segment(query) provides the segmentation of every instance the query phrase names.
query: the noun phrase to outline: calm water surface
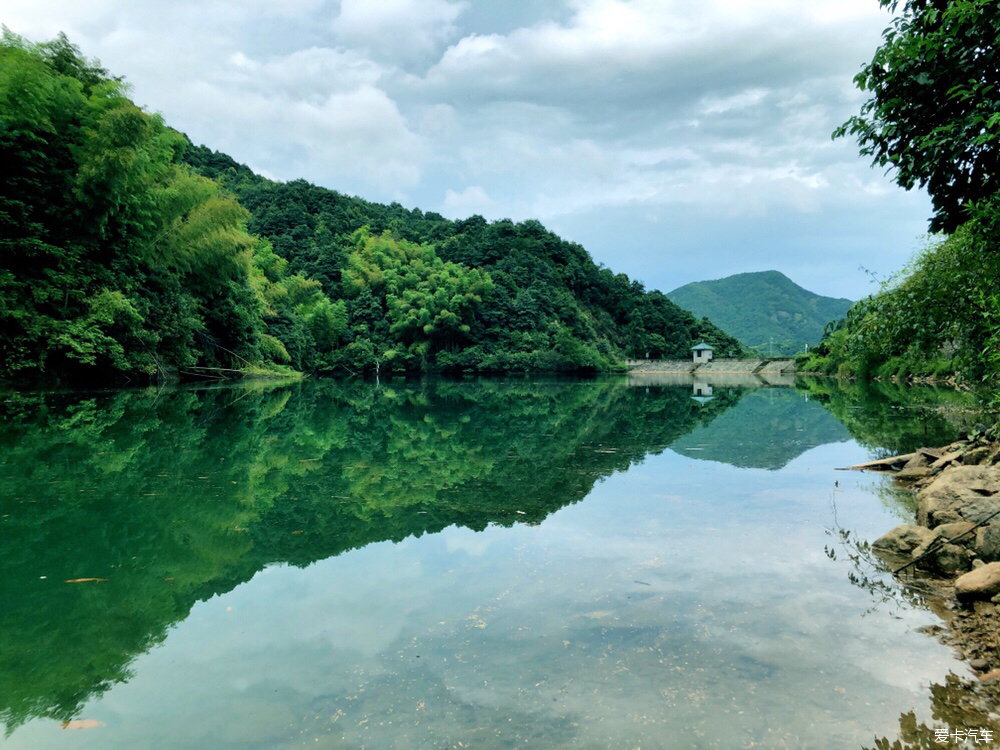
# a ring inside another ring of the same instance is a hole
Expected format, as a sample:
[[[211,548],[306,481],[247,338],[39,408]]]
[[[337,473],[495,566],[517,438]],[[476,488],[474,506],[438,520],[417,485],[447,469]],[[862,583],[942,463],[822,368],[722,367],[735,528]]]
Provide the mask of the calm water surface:
[[[873,540],[910,512],[878,477],[833,471],[873,456],[951,440],[956,428],[924,408],[952,394],[811,384],[806,388],[721,385],[696,398],[691,381],[644,380],[315,382],[162,391],[0,396],[0,718],[3,748],[753,748],[855,748],[898,734],[901,714],[933,725],[931,687],[970,673],[943,645],[916,630],[938,621],[934,614],[874,587],[891,580],[850,560],[850,539]]]

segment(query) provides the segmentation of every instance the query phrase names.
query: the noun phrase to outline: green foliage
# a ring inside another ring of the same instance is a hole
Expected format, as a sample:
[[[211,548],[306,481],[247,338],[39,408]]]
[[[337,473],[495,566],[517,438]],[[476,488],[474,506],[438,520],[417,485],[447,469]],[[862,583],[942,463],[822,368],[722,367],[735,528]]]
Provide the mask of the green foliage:
[[[969,205],[993,196],[1000,188],[1000,91],[995,71],[1000,67],[1000,17],[992,0],[878,0],[882,6],[900,12],[883,34],[883,44],[854,80],[859,88],[872,96],[856,115],[834,132],[835,138],[849,133],[857,138],[862,154],[873,158],[873,164],[894,169],[896,181],[907,190],[918,185],[927,189],[934,203],[931,230],[950,232],[970,218]]]
[[[7,177],[0,186],[0,377],[66,379],[121,379],[211,373],[290,361],[300,368],[312,367],[337,346],[346,329],[346,308],[323,295],[319,284],[289,273],[287,264],[245,231],[250,214],[216,184],[178,161],[188,142],[156,117],[143,112],[128,99],[126,88],[95,63],[87,62],[65,38],[34,46],[5,30],[0,48],[0,141]]]
[[[488,223],[479,216],[455,223],[432,213],[370,203],[297,181],[277,185],[224,156],[192,144],[129,100],[126,86],[86,59],[64,38],[33,45],[5,30],[0,49],[0,148],[8,176],[0,187],[0,378],[67,380],[213,376],[281,364],[303,371],[335,372],[379,369],[480,371],[513,370],[609,371],[625,356],[686,357],[691,344],[702,339],[732,354],[741,353],[741,344],[714,326],[681,310],[663,296],[595,264],[582,246],[561,239],[536,221]]]
[[[975,394],[946,387],[921,386],[917,388],[894,382],[801,377],[796,385],[808,391],[811,400],[820,403],[841,422],[853,438],[879,456],[902,455],[924,446],[944,445],[954,440],[957,434],[974,426],[982,417],[981,403]]]
[[[1000,201],[994,200],[972,210],[974,218],[946,239],[935,241],[917,256],[900,278],[885,284],[880,292],[854,305],[841,325],[828,333],[812,358],[802,362],[803,369],[882,378],[945,377],[957,373],[969,381],[994,380],[1000,372],[1000,344],[997,309],[1000,304],[1000,255],[995,251],[1000,241]]]
[[[410,346],[428,344],[449,347],[468,334],[482,300],[491,290],[493,285],[489,274],[454,263],[441,261],[431,246],[417,244],[395,239],[387,230],[375,238],[366,227],[356,233],[356,247],[348,257],[344,287],[349,297],[357,297],[366,286],[374,295],[383,297],[390,333],[397,341]]]
[[[777,271],[738,274],[714,281],[695,282],[681,287],[666,295],[675,303],[699,316],[706,316],[732,334],[759,355],[768,356],[795,355],[820,341],[827,323],[841,319],[852,305],[849,300],[826,297],[805,290]]]
[[[367,202],[300,181],[278,184],[260,177],[226,156],[192,144],[184,158],[204,174],[221,180],[253,214],[249,227],[267,239],[293,270],[320,281],[329,297],[346,299],[349,321],[346,344],[331,361],[352,370],[378,368],[492,372],[528,370],[594,371],[615,369],[624,357],[688,358],[691,345],[703,340],[736,357],[745,351],[739,342],[707,321],[679,308],[659,292],[647,292],[640,284],[595,264],[583,247],[560,238],[537,222],[488,221],[478,216],[452,222],[436,214]]]

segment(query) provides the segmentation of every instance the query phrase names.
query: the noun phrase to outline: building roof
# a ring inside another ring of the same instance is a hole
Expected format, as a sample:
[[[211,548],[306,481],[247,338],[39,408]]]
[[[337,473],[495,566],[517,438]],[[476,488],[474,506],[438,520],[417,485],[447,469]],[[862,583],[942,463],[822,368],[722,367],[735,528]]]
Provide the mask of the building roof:
[[[693,347],[692,346],[692,350],[703,350],[714,351],[713,347],[703,342]]]

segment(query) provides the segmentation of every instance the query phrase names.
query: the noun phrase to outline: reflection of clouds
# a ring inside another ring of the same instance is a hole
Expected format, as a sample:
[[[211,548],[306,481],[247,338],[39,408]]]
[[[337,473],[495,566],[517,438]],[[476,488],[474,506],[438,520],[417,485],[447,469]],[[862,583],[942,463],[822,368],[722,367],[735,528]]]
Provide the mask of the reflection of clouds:
[[[874,732],[893,735],[898,713],[922,704],[921,684],[940,679],[953,663],[945,647],[911,630],[930,617],[919,611],[859,616],[871,602],[846,580],[847,568],[822,554],[831,517],[832,472],[809,469],[839,465],[855,445],[818,447],[778,472],[746,470],[664,454],[600,483],[585,501],[563,508],[536,527],[457,529],[395,543],[379,543],[301,568],[274,565],[228,594],[196,605],[190,617],[173,630],[164,645],[135,661],[136,677],[95,703],[93,716],[116,728],[113,737],[139,743],[160,715],[190,717],[170,731],[193,747],[209,736],[238,743],[247,732],[277,747],[298,732],[387,748],[407,737],[454,738],[456,732],[485,732],[490,741],[513,742],[516,733],[534,726],[533,748],[586,740],[605,746],[655,745],[697,735],[718,746],[737,747],[775,737],[818,749],[857,746]],[[861,487],[851,487],[836,495],[838,523],[869,535],[889,522],[884,512]]]
[[[471,557],[481,557],[487,553],[493,542],[491,534],[475,532],[468,529],[450,528],[441,532],[445,548],[448,553],[462,552]]]

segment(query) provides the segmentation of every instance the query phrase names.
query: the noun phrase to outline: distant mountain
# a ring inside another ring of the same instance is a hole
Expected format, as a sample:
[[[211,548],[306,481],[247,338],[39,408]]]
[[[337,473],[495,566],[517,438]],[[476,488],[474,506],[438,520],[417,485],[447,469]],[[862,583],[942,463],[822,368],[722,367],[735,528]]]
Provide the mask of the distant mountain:
[[[825,297],[803,289],[777,270],[738,274],[717,280],[689,283],[667,294],[670,300],[693,313],[697,317],[706,317],[761,355],[792,355],[820,342],[826,324],[842,318],[853,303],[848,299]]]

